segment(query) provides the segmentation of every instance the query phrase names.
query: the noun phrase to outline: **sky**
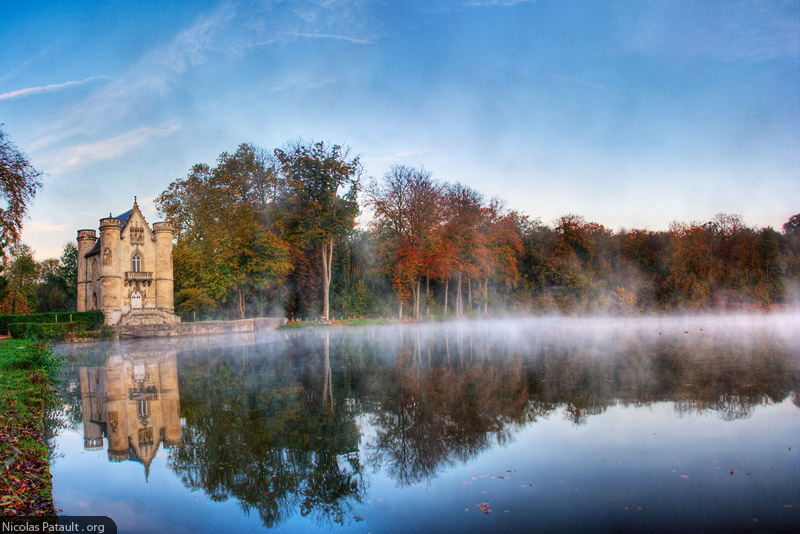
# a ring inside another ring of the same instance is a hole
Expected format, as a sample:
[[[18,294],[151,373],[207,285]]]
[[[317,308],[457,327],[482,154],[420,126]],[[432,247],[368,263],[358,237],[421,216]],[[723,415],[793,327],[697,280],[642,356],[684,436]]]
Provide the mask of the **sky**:
[[[159,220],[153,199],[197,163],[214,164],[218,156],[246,142],[271,150],[297,139],[345,145],[362,158],[365,182],[382,177],[394,165],[424,166],[438,180],[463,183],[549,226],[561,215],[577,214],[612,229],[666,230],[671,222],[708,221],[719,213],[739,214],[749,226],[779,228],[800,209],[800,3],[796,1],[568,1],[483,0],[375,1],[350,0],[139,2],[2,0],[0,6],[0,122],[4,131],[44,175],[21,234],[38,258],[57,257],[80,228],[98,228],[98,218],[130,209],[135,195],[149,223]]]

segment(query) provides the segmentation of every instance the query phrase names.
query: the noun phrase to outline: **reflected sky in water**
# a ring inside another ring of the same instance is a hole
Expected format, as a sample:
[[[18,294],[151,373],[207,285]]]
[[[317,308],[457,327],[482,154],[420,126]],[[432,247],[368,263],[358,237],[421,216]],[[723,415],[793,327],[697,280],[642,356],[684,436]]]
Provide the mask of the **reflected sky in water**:
[[[796,316],[633,319],[549,319],[307,331],[216,339],[184,339],[58,347],[69,358],[61,388],[64,401],[63,426],[54,439],[54,500],[69,515],[109,515],[124,532],[250,531],[259,529],[373,532],[418,531],[466,532],[596,531],[797,530],[800,526],[800,362]]]

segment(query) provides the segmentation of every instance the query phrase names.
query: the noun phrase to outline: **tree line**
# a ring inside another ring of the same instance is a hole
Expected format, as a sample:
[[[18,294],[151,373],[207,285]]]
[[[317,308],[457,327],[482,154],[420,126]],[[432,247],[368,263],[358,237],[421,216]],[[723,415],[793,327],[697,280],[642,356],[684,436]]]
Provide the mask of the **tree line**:
[[[439,180],[422,167],[394,166],[380,179],[364,179],[360,158],[344,146],[298,140],[271,151],[247,143],[219,156],[215,165],[195,164],[185,177],[174,180],[155,200],[160,216],[175,225],[174,270],[176,311],[186,320],[281,315],[294,319],[364,317],[452,317],[512,313],[633,313],[716,309],[769,308],[796,300],[800,277],[800,213],[791,217],[779,231],[747,226],[739,215],[719,214],[703,222],[673,222],[665,232],[636,229],[615,231],[575,214],[567,214],[548,225],[460,183]],[[12,214],[4,229],[3,263],[0,281],[0,309],[5,313],[64,310],[74,306],[77,251],[68,243],[61,258],[35,262],[30,249],[20,243]],[[39,174],[28,170],[28,198],[32,198]],[[358,226],[356,219],[361,212],[369,221]]]

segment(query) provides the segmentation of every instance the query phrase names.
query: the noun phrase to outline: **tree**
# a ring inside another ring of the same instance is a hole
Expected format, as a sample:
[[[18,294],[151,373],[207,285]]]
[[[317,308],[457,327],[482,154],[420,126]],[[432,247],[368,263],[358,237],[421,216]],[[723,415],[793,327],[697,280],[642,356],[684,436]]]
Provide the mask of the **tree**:
[[[452,254],[452,264],[446,266],[445,270],[456,276],[456,316],[460,317],[464,310],[462,284],[462,279],[465,274],[468,278],[468,306],[471,306],[471,279],[479,275],[483,261],[487,258],[488,253],[485,236],[480,232],[480,227],[483,217],[482,196],[476,191],[459,183],[447,186],[444,193],[443,210],[445,219],[443,231],[443,237],[453,247]]]
[[[27,205],[34,197],[37,190],[41,185],[40,179],[41,173],[32,166],[25,155],[12,143],[5,132],[0,128],[0,197],[4,201],[5,207],[0,204],[0,255],[6,260],[6,249],[18,241],[24,216],[27,212]]]
[[[33,256],[33,252],[26,244],[12,246],[10,253],[10,260],[5,275],[8,281],[5,290],[5,297],[0,304],[0,314],[9,314],[30,313],[35,311],[38,305],[38,299],[36,293],[36,284],[39,277],[39,266]]]
[[[346,236],[354,227],[359,208],[357,201],[361,172],[360,157],[349,158],[349,149],[336,145],[327,148],[322,141],[309,145],[299,141],[285,149],[276,149],[275,154],[287,188],[286,204],[288,215],[284,222],[285,230],[300,249],[310,248],[316,251],[321,261],[323,298],[322,317],[325,321],[329,316],[329,300],[332,269],[333,250],[335,239]]]
[[[246,302],[249,295],[257,295],[260,314],[263,310],[263,293],[270,293],[282,283],[290,269],[288,246],[269,226],[270,209],[274,209],[278,187],[274,166],[262,150],[248,144],[241,144],[233,155],[226,152],[219,156],[216,167],[200,164],[193,166],[186,178],[175,180],[156,200],[160,214],[173,224],[177,241],[173,251],[176,288],[176,306],[183,312],[208,312],[217,304],[234,300],[237,313],[240,318],[246,317]]]
[[[37,312],[58,312],[75,310],[77,297],[77,247],[73,242],[69,242],[64,245],[64,250],[60,259],[52,258],[39,262],[39,278],[36,290],[38,301]]]
[[[427,171],[404,166],[394,166],[385,175],[382,183],[372,182],[366,193],[366,203],[374,209],[373,228],[381,238],[383,267],[384,272],[391,273],[396,296],[399,302],[401,316],[403,302],[409,295],[413,295],[413,314],[417,319],[420,314],[421,276],[425,276],[428,282],[435,273],[436,238],[442,222],[441,205],[443,186],[435,181]]]

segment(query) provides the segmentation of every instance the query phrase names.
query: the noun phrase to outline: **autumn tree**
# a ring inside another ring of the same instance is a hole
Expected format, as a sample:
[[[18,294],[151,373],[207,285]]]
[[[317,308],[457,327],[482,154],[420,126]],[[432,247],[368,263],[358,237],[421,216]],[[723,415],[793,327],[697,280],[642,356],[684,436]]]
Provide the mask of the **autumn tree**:
[[[357,201],[361,172],[360,160],[358,156],[350,158],[348,148],[337,145],[327,147],[321,142],[307,144],[299,141],[283,149],[276,149],[274,153],[280,165],[280,171],[286,187],[285,204],[287,212],[282,224],[286,236],[297,248],[315,250],[321,266],[323,296],[322,317],[325,321],[329,316],[333,250],[336,239],[346,236],[354,227],[359,208]]]
[[[484,261],[486,261],[488,253],[486,236],[479,232],[483,217],[482,196],[478,192],[460,183],[456,183],[446,187],[443,205],[445,220],[443,231],[443,237],[453,247],[452,264],[446,269],[456,277],[456,299],[455,308],[457,317],[462,316],[465,308],[462,287],[463,277],[466,276],[468,286],[467,307],[471,306],[471,280],[479,275]]]
[[[4,131],[0,127],[0,197],[3,201],[0,205],[0,255],[5,261],[7,248],[17,242],[19,238],[23,220],[28,208],[28,204],[34,197],[37,190],[41,185],[40,178],[42,174],[31,165],[26,155],[15,146]]]
[[[675,308],[687,308],[695,311],[707,304],[710,296],[711,250],[709,240],[709,230],[702,225],[697,223],[689,224],[674,222],[670,226],[670,268],[666,283],[669,289],[669,295],[668,306]]]
[[[489,292],[488,288],[490,279],[496,277],[499,283],[508,289],[512,289],[516,284],[519,276],[518,263],[518,258],[522,250],[522,240],[517,231],[519,214],[512,212],[506,212],[500,200],[492,199],[489,204],[484,208],[481,229],[488,253],[479,264],[479,282],[484,315],[488,315]]]
[[[436,256],[439,252],[436,241],[442,220],[441,211],[441,202],[443,186],[434,180],[429,172],[405,166],[393,166],[380,183],[373,181],[366,191],[366,202],[374,211],[373,228],[381,238],[381,254],[385,271],[391,273],[396,296],[399,302],[399,313],[402,319],[403,303],[409,296],[413,296],[413,313],[415,318],[420,317],[421,287],[421,277],[425,276],[428,296],[430,278],[436,274]]]

